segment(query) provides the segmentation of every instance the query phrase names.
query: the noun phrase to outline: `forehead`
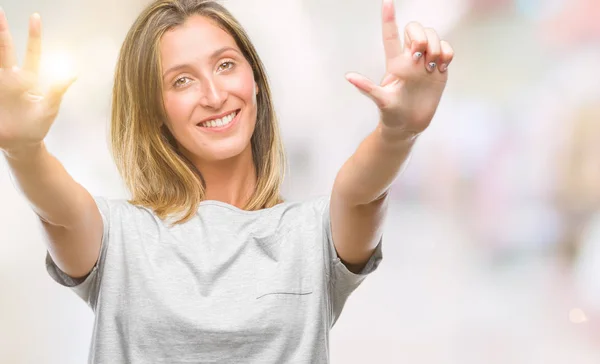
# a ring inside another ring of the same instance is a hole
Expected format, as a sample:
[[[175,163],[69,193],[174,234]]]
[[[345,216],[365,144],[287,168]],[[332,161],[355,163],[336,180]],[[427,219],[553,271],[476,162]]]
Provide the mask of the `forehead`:
[[[217,25],[215,21],[203,16],[195,15],[188,18],[183,25],[171,29],[164,34],[160,41],[160,51],[163,64],[194,59],[198,60],[208,58],[213,52],[226,46],[239,50],[235,41],[229,33]]]

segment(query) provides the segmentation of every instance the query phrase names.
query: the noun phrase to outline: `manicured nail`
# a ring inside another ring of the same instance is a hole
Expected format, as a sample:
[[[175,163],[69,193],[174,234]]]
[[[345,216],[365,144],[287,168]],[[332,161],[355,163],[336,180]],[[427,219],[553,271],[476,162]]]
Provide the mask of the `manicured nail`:
[[[413,59],[416,61],[418,61],[423,55],[423,53],[421,52],[415,52],[413,55]]]
[[[447,64],[444,64],[440,65],[439,69],[441,72],[445,72],[447,70],[448,66]]]
[[[428,62],[428,67],[430,71],[433,71],[435,69],[436,65],[436,63],[434,62],[430,62],[429,64]]]

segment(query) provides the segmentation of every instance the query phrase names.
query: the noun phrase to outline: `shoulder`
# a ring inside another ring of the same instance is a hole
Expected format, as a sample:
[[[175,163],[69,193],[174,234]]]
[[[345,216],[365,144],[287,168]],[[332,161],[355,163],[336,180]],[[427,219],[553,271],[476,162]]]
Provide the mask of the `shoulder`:
[[[201,202],[196,217],[187,223],[192,223],[196,220],[205,218],[210,221],[222,219],[229,221],[233,220],[240,221],[252,221],[258,224],[266,224],[270,223],[290,225],[319,222],[328,216],[330,195],[320,195],[300,200],[286,200],[281,203],[269,208],[253,211],[247,211],[222,202],[208,200]],[[162,221],[152,209],[134,204],[123,198],[110,198],[102,196],[93,196],[104,221],[121,225],[135,221],[157,223],[161,225],[170,223],[168,221]]]
[[[299,227],[303,229],[308,229],[312,228],[320,230],[327,221],[329,209],[329,196],[318,196],[297,201],[287,201],[272,208],[272,213],[273,217],[279,220],[281,224],[293,230],[294,228]]]
[[[122,198],[110,198],[102,196],[93,196],[93,197],[105,223],[107,222],[118,221],[129,222],[133,220],[145,219],[150,220],[155,220],[159,219],[153,211],[149,208],[132,204],[129,200]]]
[[[301,215],[305,216],[309,215],[322,215],[322,213],[326,211],[329,205],[330,196],[326,195],[321,195],[301,200],[293,201],[288,200],[279,205],[275,206],[273,209],[279,208],[281,212],[290,213],[294,215]]]

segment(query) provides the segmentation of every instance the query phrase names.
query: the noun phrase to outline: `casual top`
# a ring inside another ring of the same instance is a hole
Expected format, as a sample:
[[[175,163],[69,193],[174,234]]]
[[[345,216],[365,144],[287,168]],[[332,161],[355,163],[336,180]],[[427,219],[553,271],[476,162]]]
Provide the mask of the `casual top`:
[[[271,208],[255,211],[246,211],[219,201],[202,201],[194,217],[186,223],[174,226],[160,219],[148,208],[135,206],[124,200],[111,200],[95,197],[104,225],[100,257],[95,267],[85,279],[76,281],[61,271],[47,254],[47,269],[52,278],[62,285],[72,288],[94,310],[95,318],[89,361],[96,364],[139,363],[329,363],[329,332],[339,316],[348,297],[368,275],[376,269],[382,259],[381,242],[360,275],[351,273],[337,256],[332,240],[329,210],[329,198],[323,197],[303,202],[285,202]]]

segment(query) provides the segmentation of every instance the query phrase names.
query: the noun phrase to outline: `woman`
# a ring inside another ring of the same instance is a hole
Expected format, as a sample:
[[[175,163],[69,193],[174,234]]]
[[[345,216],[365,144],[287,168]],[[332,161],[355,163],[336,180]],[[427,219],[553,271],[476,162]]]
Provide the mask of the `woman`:
[[[404,49],[399,41],[392,1],[383,2],[383,28],[387,74],[380,86],[357,74],[348,74],[347,79],[376,103],[382,112],[380,122],[339,171],[330,197],[299,203],[283,202],[280,196],[283,167],[283,152],[264,68],[244,30],[224,8],[214,2],[202,0],[156,0],[141,13],[125,39],[117,65],[113,97],[111,141],[116,163],[132,195],[131,201],[115,201],[93,196],[69,176],[58,161],[45,149],[43,141],[59,109],[60,99],[72,81],[52,87],[45,95],[36,90],[40,51],[40,16],[32,15],[27,56],[22,68],[15,67],[15,57],[5,17],[0,15],[0,144],[17,183],[40,218],[48,238],[48,271],[58,283],[70,287],[89,304],[96,314],[90,363],[180,363],[235,362],[280,363],[289,362],[328,363],[328,335],[348,296],[381,261],[382,224],[386,213],[387,191],[401,169],[418,135],[429,126],[447,81],[447,67],[453,56],[451,47],[433,31],[413,22],[406,27]]]

